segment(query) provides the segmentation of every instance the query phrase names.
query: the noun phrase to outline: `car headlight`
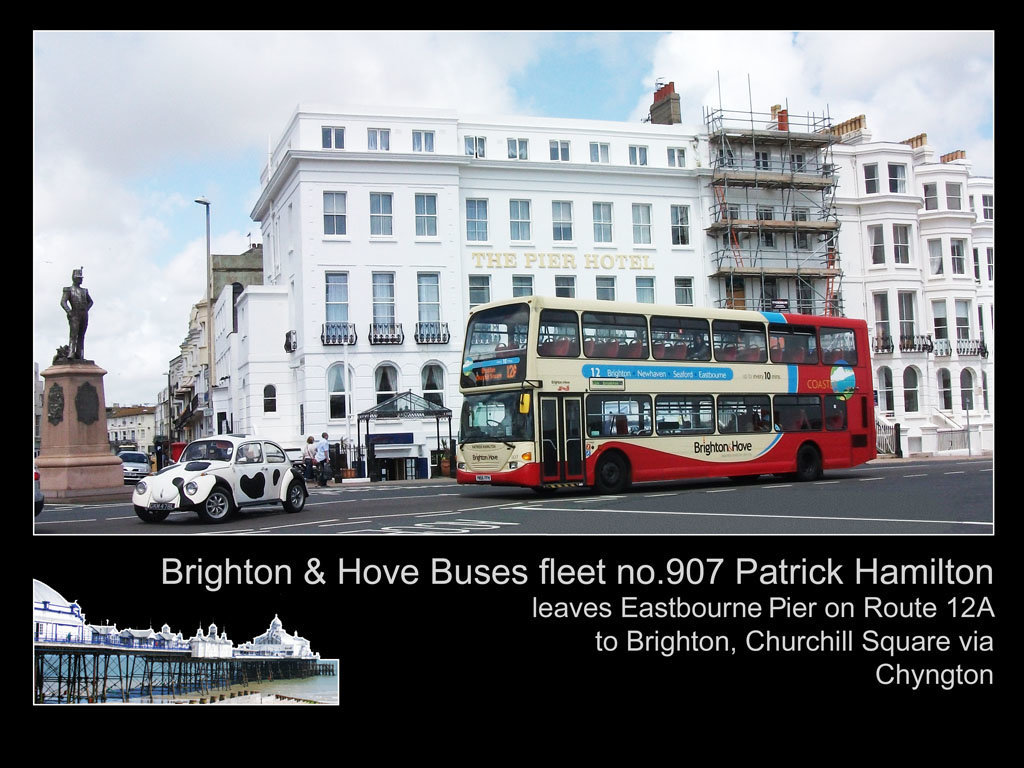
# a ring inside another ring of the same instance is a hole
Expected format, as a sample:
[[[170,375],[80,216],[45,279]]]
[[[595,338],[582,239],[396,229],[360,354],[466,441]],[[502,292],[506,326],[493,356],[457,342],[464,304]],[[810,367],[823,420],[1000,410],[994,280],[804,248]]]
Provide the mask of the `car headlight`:
[[[147,488],[146,482],[140,480],[137,484],[135,488],[135,494],[142,494],[146,492]]]
[[[191,496],[195,495],[198,490],[198,486],[196,482],[192,481],[186,483],[184,487],[185,493]]]

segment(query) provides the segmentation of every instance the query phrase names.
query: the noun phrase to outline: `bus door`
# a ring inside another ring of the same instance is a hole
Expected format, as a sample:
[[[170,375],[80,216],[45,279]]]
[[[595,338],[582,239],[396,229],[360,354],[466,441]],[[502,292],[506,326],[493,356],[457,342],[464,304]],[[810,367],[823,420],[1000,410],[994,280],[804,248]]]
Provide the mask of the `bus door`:
[[[539,395],[540,432],[541,436],[541,483],[582,483],[584,479],[582,395]]]

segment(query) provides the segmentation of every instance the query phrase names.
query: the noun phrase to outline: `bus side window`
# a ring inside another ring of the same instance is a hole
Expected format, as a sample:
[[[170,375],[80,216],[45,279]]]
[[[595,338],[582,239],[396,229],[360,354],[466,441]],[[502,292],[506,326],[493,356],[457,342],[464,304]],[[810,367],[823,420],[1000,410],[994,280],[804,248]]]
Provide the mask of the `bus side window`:
[[[787,364],[818,364],[818,352],[814,327],[794,326],[786,324],[769,324],[769,341],[771,362]]]
[[[540,318],[537,350],[539,355],[554,357],[578,357],[580,352],[579,320],[576,312],[568,310],[560,310],[546,309],[541,312]]]
[[[847,403],[834,395],[825,396],[825,428],[829,431],[842,431],[847,429]],[[866,411],[866,398],[862,398],[862,406]]]
[[[822,359],[823,364],[835,364],[842,361],[849,365],[854,366],[858,364],[858,354],[855,334],[852,329],[830,328],[822,327],[819,332],[821,345]]]

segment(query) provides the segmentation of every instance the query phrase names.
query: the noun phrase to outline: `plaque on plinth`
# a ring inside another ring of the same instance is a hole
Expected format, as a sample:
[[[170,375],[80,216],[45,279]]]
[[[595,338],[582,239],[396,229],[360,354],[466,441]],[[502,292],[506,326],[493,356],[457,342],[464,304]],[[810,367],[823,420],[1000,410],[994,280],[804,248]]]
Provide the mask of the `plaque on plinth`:
[[[110,494],[125,495],[125,489],[121,459],[111,453],[108,440],[103,381],[106,371],[87,360],[58,360],[40,374],[44,380],[43,418],[40,429],[41,449],[35,463],[39,471],[41,488],[48,499],[69,499]]]

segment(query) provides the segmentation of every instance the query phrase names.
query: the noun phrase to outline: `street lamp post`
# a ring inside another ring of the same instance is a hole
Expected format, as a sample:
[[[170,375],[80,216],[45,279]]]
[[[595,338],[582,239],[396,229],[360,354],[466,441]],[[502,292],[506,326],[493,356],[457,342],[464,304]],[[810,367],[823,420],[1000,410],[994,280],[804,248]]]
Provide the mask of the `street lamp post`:
[[[212,294],[213,284],[212,275],[210,201],[203,196],[193,201],[205,207],[206,221],[206,287],[205,291],[206,307],[206,331],[207,359],[207,402],[204,407],[203,426],[202,432],[205,433],[206,419],[212,408],[211,388],[214,375],[213,331],[212,322],[213,315],[212,306]]]

